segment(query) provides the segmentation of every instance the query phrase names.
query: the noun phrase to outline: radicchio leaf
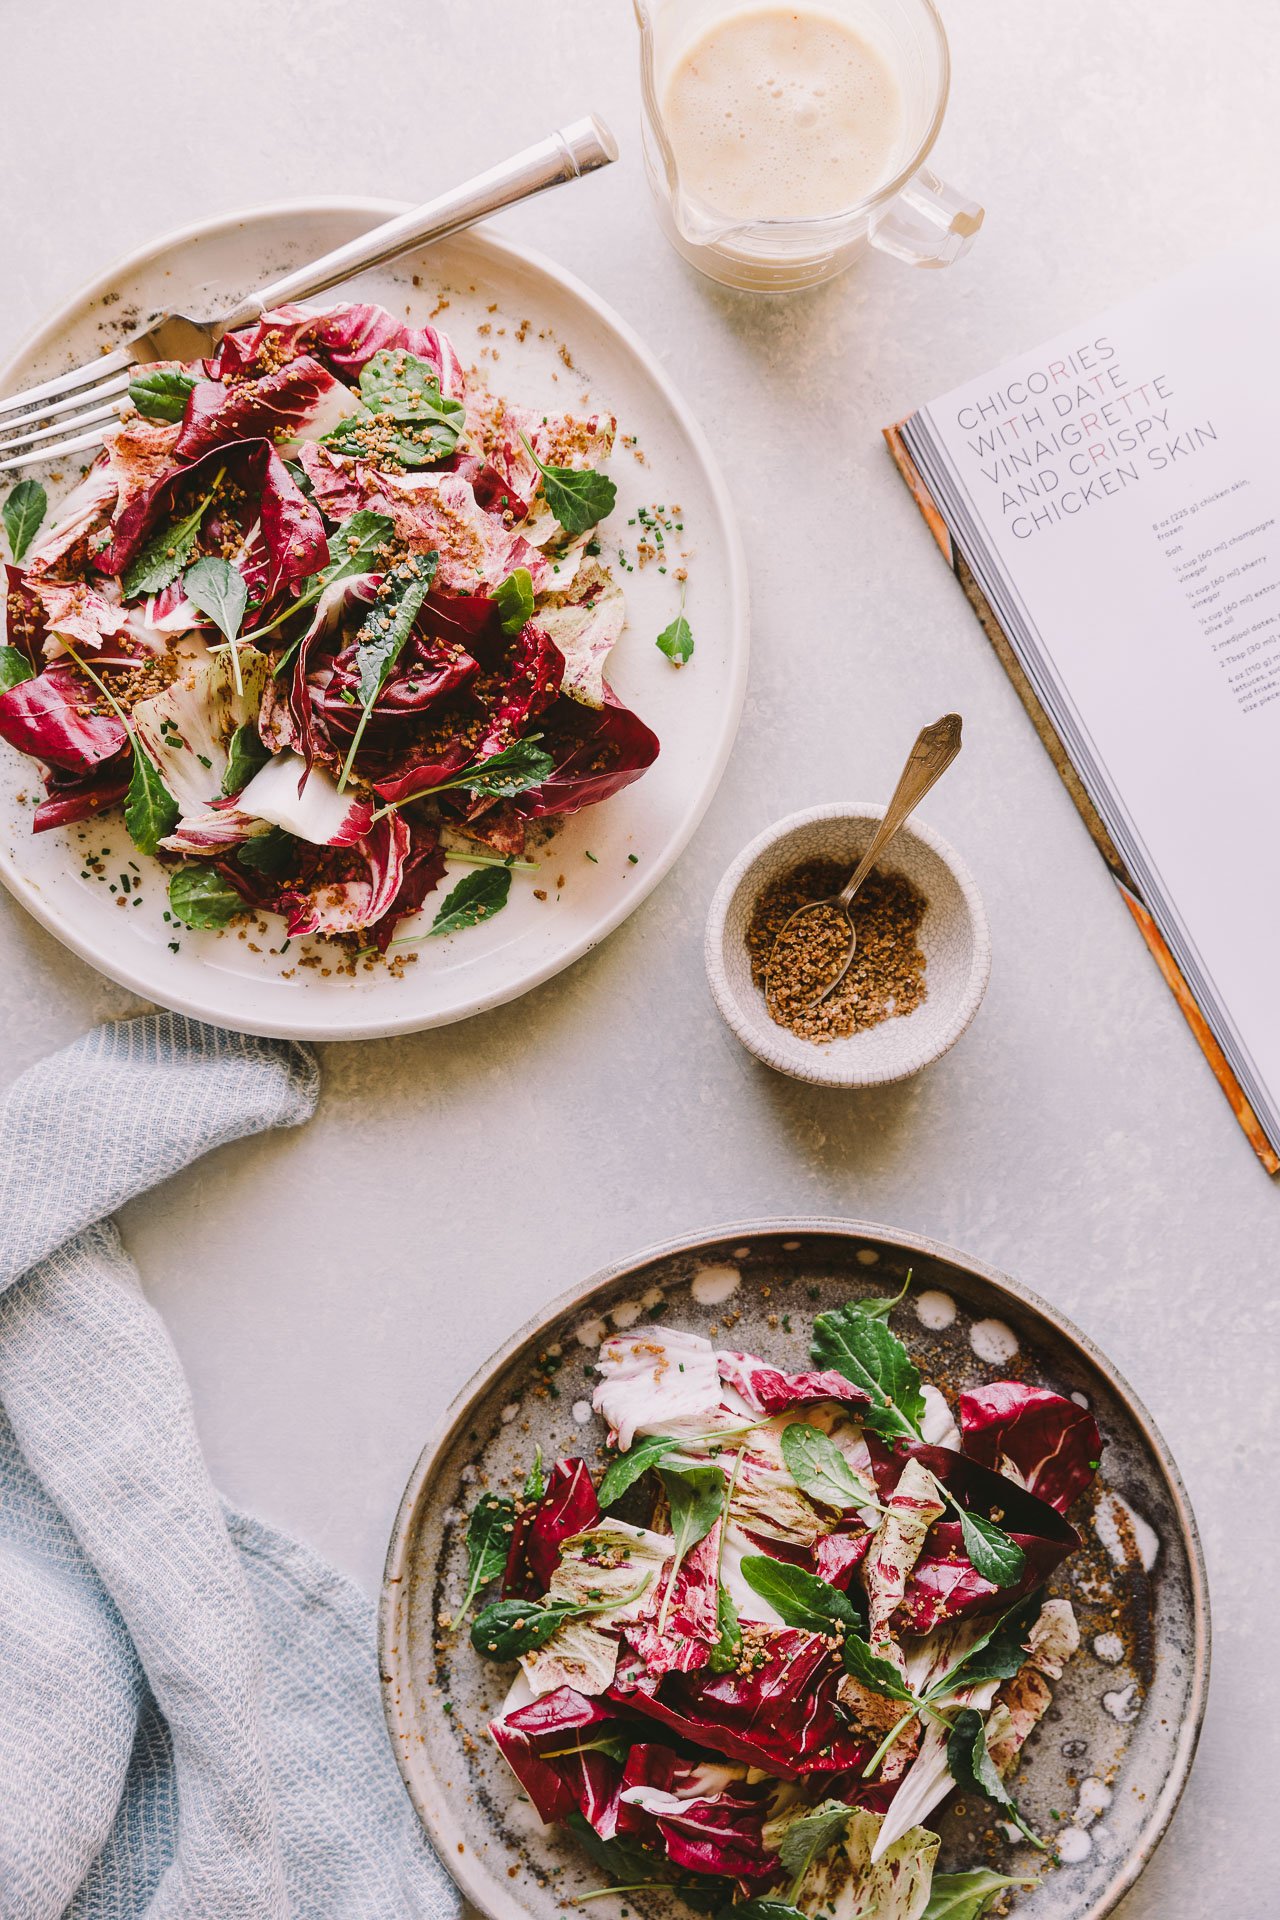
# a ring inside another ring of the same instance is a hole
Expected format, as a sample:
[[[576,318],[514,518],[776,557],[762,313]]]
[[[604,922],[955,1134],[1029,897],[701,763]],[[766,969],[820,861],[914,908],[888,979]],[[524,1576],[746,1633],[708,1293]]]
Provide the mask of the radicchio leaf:
[[[797,1901],[810,1913],[877,1916],[877,1920],[919,1920],[926,1905],[940,1843],[937,1835],[916,1824],[886,1846],[883,1825],[872,1810],[860,1805],[850,1811],[843,1836],[806,1871],[803,1888],[794,1890]]]
[[[251,649],[244,654],[239,690],[228,652],[206,652],[181,661],[178,670],[160,692],[135,703],[131,719],[137,735],[186,817],[196,816],[221,794],[223,776],[227,766],[227,742],[252,725],[266,673],[266,662]],[[260,768],[268,756],[260,747],[254,764]]]
[[[714,1349],[705,1337],[678,1328],[656,1325],[612,1334],[601,1344],[596,1363],[600,1381],[593,1394],[592,1408],[605,1419],[618,1451],[629,1452],[637,1433],[682,1435],[703,1434],[717,1424],[722,1399]]]
[[[370,475],[370,492],[363,504],[390,515],[401,538],[415,551],[440,553],[439,580],[443,589],[464,595],[491,591],[519,568],[529,573],[534,594],[545,591],[555,581],[550,562],[516,530],[482,508],[468,482],[459,473],[431,472],[398,476],[379,471]]]
[[[638,716],[622,705],[606,685],[603,706],[598,712],[562,695],[542,717],[543,747],[553,755],[554,770],[547,780],[515,803],[526,817],[537,818],[553,814],[572,814],[613,796],[639,778],[659,755],[659,740]]]
[[[125,727],[115,714],[93,712],[96,691],[72,666],[56,665],[0,693],[0,737],[22,752],[68,774],[83,775],[122,752],[129,741]]]
[[[712,1648],[720,1640],[718,1557],[719,1529],[718,1524],[680,1559],[665,1566],[641,1621],[624,1629],[624,1639],[642,1659],[649,1674],[691,1670],[706,1665]],[[724,1479],[717,1471],[718,1500],[723,1497]]]
[[[1015,1381],[999,1381],[960,1395],[960,1422],[965,1455],[1015,1481],[1062,1514],[1093,1481],[1102,1451],[1101,1435],[1092,1414],[1070,1399]]]
[[[42,602],[34,584],[20,568],[6,563],[4,570],[6,589],[6,635],[9,648],[22,652],[33,671],[43,662],[43,646],[47,635]]]
[[[583,420],[568,414],[546,414],[477,395],[476,408],[480,433],[490,468],[498,476],[504,495],[511,495],[527,505],[538,491],[541,478],[538,461],[567,466],[592,467],[607,459],[613,447],[617,424],[614,416],[595,414]],[[539,526],[534,536],[541,545],[560,530],[550,510],[540,500],[537,513]]]
[[[854,1570],[865,1558],[873,1536],[872,1530],[855,1519],[843,1522],[836,1532],[820,1537],[814,1544],[811,1553],[813,1571],[829,1584],[848,1590]]]
[[[319,846],[345,848],[364,841],[374,824],[372,803],[338,793],[335,782],[319,767],[308,773],[303,762],[293,753],[282,753],[272,758],[253,775],[235,801],[237,811],[253,820],[264,821]]]
[[[634,1746],[628,1755],[619,1798],[617,1821],[619,1832],[643,1838],[657,1832],[671,1863],[682,1871],[750,1880],[772,1878],[777,1872],[777,1857],[765,1848],[762,1837],[767,1805],[764,1790],[735,1777],[741,1770],[692,1761],[661,1745],[644,1743]]]
[[[712,1674],[707,1668],[689,1674],[669,1673],[659,1679],[646,1674],[638,1659],[620,1663],[610,1698],[625,1709],[654,1718],[694,1743],[791,1780],[812,1773],[832,1773],[864,1766],[872,1748],[848,1729],[835,1701],[841,1665],[822,1637],[786,1628],[758,1640],[759,1663],[749,1673]]]
[[[188,402],[182,428],[173,450],[175,458],[184,464],[192,462],[216,447],[243,440],[268,439],[281,447],[309,432],[317,435],[355,404],[349,392],[315,359],[304,354],[260,378],[228,386],[217,380],[197,382]]]
[[[107,595],[82,581],[66,582],[54,581],[42,576],[36,580],[34,590],[40,602],[44,622],[51,634],[61,636],[82,648],[96,652],[107,638],[128,631],[131,624],[129,615],[118,602],[108,599]]]
[[[134,499],[161,479],[174,466],[174,449],[181,430],[179,423],[132,416],[104,437],[108,474],[116,483],[114,514],[117,519]],[[188,380],[186,391],[195,383]]]
[[[381,951],[385,951],[399,922],[420,909],[427,898],[439,885],[446,871],[446,860],[440,844],[438,831],[432,826],[407,821],[411,844],[402,864],[400,886],[386,913],[369,929],[373,942]]]
[[[225,334],[212,358],[203,363],[211,379],[241,378],[265,371],[268,363],[276,367],[294,355],[306,350],[303,337],[315,323],[324,321],[328,316],[291,304],[273,309],[254,324]]]
[[[892,1623],[931,1526],[947,1509],[938,1481],[917,1457],[905,1459],[892,1492],[887,1497],[885,1510],[861,1574],[869,1605],[869,1642],[875,1653],[889,1660],[901,1675],[905,1675],[904,1659],[892,1632]]]
[[[868,1393],[834,1370],[787,1374],[748,1354],[737,1352],[719,1352],[716,1357],[720,1378],[742,1395],[754,1412],[770,1417],[796,1406],[832,1401],[857,1408],[867,1406]]]
[[[564,669],[563,657],[539,624],[531,622],[524,626],[513,644],[506,666],[506,682],[491,712],[490,724],[477,752],[477,759],[482,760],[505,749],[529,723],[555,700],[560,687]],[[554,768],[554,761],[544,761],[545,765]]]
[[[361,766],[411,721],[473,682],[479,670],[476,660],[460,649],[441,646],[420,633],[414,633],[379,691],[367,723],[362,748]],[[354,641],[335,658],[332,673],[323,687],[311,694],[330,738],[336,742],[352,738],[362,712],[359,690],[360,650]]]
[[[425,360],[435,367],[443,392],[460,398],[465,392],[465,381],[460,362],[449,338],[428,325],[415,328],[407,325],[380,306],[364,303],[348,303],[311,317],[300,333],[300,343],[323,358],[343,380],[356,381],[374,353],[396,348]]]
[[[460,474],[472,488],[478,502],[486,511],[514,524],[526,519],[529,507],[528,498],[514,487],[499,468],[488,461],[469,453],[456,453],[447,464],[449,470]]]
[[[547,1477],[546,1491],[536,1504],[526,1506],[516,1519],[502,1585],[503,1597],[531,1598],[545,1593],[558,1563],[561,1542],[594,1526],[600,1521],[600,1507],[587,1463],[582,1457],[558,1460]]]
[[[438,758],[420,761],[392,777],[375,781],[375,790],[381,800],[398,805],[425,794],[454,777],[472,758],[465,748],[455,741],[442,751]]]
[[[289,684],[289,707],[298,746],[309,769],[324,741],[318,725],[322,709],[311,682],[312,672],[324,655],[339,656],[350,642],[351,664],[348,690],[351,694],[352,731],[360,716],[355,693],[355,634],[375,603],[383,576],[377,572],[340,577],[324,588],[306,631],[298,642]]]
[[[168,526],[179,522],[188,505],[209,493],[220,470],[237,491],[236,513],[240,532],[246,534],[252,521],[260,516],[262,536],[270,559],[270,573],[263,590],[270,596],[282,586],[320,571],[330,559],[322,518],[316,506],[300,491],[271,442],[262,438],[214,448],[193,463],[170,472],[135,497],[116,521],[112,543],[96,560],[103,573],[124,574],[148,543]],[[205,530],[215,516],[225,511],[220,502],[213,505]]]
[[[529,1683],[538,1694],[567,1684],[593,1696],[604,1695],[612,1683],[619,1654],[618,1632],[622,1624],[638,1618],[648,1603],[663,1564],[671,1557],[671,1545],[666,1537],[616,1521],[600,1524],[564,1542],[545,1600],[536,1604],[520,1600],[500,1601],[479,1620],[471,1638],[478,1650],[504,1658],[520,1657]],[[554,1619],[550,1634],[542,1629],[547,1619]]]
[[[306,893],[290,891],[281,895],[280,907],[288,916],[288,934],[291,939],[305,933],[332,933],[351,932],[372,927],[388,913],[399,892],[410,842],[409,828],[394,813],[376,821],[354,850],[365,865],[366,877],[317,884]]]
[[[529,1704],[493,1721],[489,1729],[495,1743],[544,1822],[566,1822],[572,1812],[579,1811],[604,1838],[611,1838],[616,1826],[618,1793],[624,1772],[607,1748],[594,1743],[623,1724],[615,1708],[562,1686]]]
[[[539,610],[540,621],[565,658],[564,689],[567,695],[597,710],[604,702],[604,666],[609,654],[620,637],[627,619],[624,593],[594,560],[580,568],[569,589]]]
[[[943,1517],[932,1526],[893,1618],[894,1630],[923,1635],[947,1620],[1004,1608],[1038,1586],[1079,1544],[1079,1535],[1054,1508],[978,1462],[950,1449],[913,1443],[906,1450],[967,1508],[988,1517],[997,1510],[1002,1514],[999,1524],[1025,1555],[1023,1574],[1015,1586],[1000,1589],[977,1574],[965,1554],[960,1522]],[[882,1499],[891,1493],[902,1470],[902,1457],[887,1450],[872,1436],[870,1443],[873,1468]]]
[[[49,572],[56,565],[65,573],[71,572],[89,559],[99,537],[106,526],[110,509],[117,503],[118,480],[104,456],[93,465],[81,481],[57,506],[50,522],[43,528],[27,551],[24,564],[26,575],[33,580]]]
[[[33,832],[44,832],[100,813],[123,801],[131,782],[132,758],[126,747],[115,757],[99,764],[86,774],[75,776],[51,770],[45,778],[47,797],[36,809],[33,819]]]

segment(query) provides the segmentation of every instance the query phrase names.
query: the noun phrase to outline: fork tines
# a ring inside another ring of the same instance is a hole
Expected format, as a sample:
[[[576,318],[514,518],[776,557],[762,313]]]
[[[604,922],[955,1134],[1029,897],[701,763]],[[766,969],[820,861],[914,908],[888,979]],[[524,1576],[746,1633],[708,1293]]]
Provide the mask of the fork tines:
[[[125,349],[119,349],[85,366],[0,400],[0,474],[39,461],[51,461],[98,446],[109,423],[128,407],[127,391],[136,361]]]

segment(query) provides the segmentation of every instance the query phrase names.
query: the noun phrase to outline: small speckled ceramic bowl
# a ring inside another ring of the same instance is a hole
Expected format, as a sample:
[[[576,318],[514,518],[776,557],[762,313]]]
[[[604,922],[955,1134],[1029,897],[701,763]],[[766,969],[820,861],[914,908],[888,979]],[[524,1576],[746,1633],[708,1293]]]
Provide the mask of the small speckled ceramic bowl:
[[[939,1058],[960,1038],[976,1014],[986,988],[990,967],[990,936],[981,897],[965,864],[938,834],[914,818],[903,828],[883,858],[883,871],[901,873],[921,891],[927,903],[918,938],[926,960],[926,999],[916,1010],[845,1038],[819,1044],[794,1035],[771,1019],[762,992],[753,984],[745,934],[760,891],[792,867],[810,859],[834,859],[851,872],[869,844],[884,808],[854,802],[834,803],[796,813],[771,826],[746,847],[723,877],[709,911],[705,943],[706,972],[719,1010],[742,1044],[765,1064],[806,1082],[850,1088],[881,1085],[907,1078]]]

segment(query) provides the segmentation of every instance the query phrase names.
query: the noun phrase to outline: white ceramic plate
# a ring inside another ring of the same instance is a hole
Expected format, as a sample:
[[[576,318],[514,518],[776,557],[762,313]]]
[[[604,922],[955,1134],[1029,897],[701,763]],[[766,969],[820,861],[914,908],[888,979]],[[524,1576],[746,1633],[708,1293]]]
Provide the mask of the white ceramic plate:
[[[697,640],[693,662],[677,672],[652,643],[678,610],[678,584],[654,565],[617,573],[627,592],[629,623],[607,670],[619,697],[655,729],[663,746],[657,764],[622,794],[565,822],[538,858],[541,873],[516,876],[509,905],[493,923],[406,949],[418,956],[397,978],[383,967],[338,974],[325,942],[296,943],[282,956],[283,921],[267,918],[267,932],[197,933],[166,924],[160,868],[136,855],[115,817],[33,837],[30,816],[40,785],[32,762],[0,744],[0,879],[41,923],[81,957],[146,998],[183,1012],[253,1032],[328,1040],[383,1035],[450,1023],[516,997],[568,966],[616,927],[657,885],[689,840],[715,791],[731,751],[745,691],[748,643],[745,565],[727,494],[701,432],[654,358],[616,314],[553,263],[480,229],[351,282],[331,297],[367,297],[422,320],[447,299],[438,321],[490,385],[529,405],[579,411],[585,403],[617,414],[620,439],[609,469],[618,484],[618,505],[602,533],[611,564],[621,546],[635,563],[638,527],[627,525],[641,506],[679,506],[690,560],[686,610]],[[0,392],[49,375],[90,356],[156,306],[210,310],[403,209],[400,202],[340,200],[281,205],[192,227],[155,243],[93,282],[25,342],[0,375]],[[141,891],[134,890],[131,857],[143,871]],[[85,861],[97,855],[102,879]]]

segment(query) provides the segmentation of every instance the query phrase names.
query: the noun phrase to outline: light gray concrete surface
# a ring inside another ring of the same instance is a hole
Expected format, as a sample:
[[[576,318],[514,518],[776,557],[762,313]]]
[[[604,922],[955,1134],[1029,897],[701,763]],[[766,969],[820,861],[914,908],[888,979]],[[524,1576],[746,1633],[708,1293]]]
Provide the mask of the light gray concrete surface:
[[[1170,1835],[1124,1916],[1271,1915],[1280,1675],[1268,1635],[1279,1571],[1274,1523],[1277,1194],[1238,1130],[1011,690],[882,450],[880,426],[912,406],[1272,217],[1280,17],[1250,0],[1074,0],[951,0],[956,85],[938,163],[990,209],[978,248],[952,273],[916,273],[879,259],[815,296],[776,304],[711,289],[668,251],[651,220],[639,162],[634,36],[625,0],[473,0],[376,8],[361,0],[61,2],[3,11],[2,346],[114,256],[187,219],[313,191],[419,195],[585,109],[605,112],[625,147],[610,175],[504,222],[588,280],[648,338],[696,409],[725,468],[751,554],[755,658],[744,726],[719,798],[674,875],[604,947],[529,998],[473,1022],[413,1039],[326,1050],[322,1110],[306,1134],[232,1148],[126,1213],[124,1232],[187,1364],[213,1472],[228,1496],[298,1533],[375,1589],[394,1505],[422,1438],[450,1396],[512,1326],[580,1275],[669,1234],[763,1213],[842,1211],[926,1231],[1005,1267],[1062,1305],[1104,1346],[1148,1403],[1184,1469],[1205,1536],[1217,1611],[1214,1692],[1196,1771]],[[918,1081],[860,1097],[781,1081],[749,1060],[716,1018],[701,972],[701,926],[716,880],[737,849],[773,816],[824,799],[882,797],[917,726],[953,706],[966,716],[966,752],[925,810],[971,863],[990,910],[996,960],[986,1006],[958,1049]],[[134,1002],[63,951],[4,896],[0,902],[3,1077]]]

